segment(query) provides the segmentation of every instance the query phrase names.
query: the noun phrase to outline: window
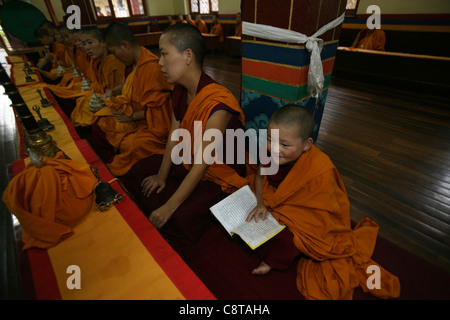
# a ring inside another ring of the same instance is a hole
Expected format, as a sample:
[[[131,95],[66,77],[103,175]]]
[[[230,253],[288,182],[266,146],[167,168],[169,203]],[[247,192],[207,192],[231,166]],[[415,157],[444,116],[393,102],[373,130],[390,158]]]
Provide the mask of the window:
[[[360,0],[347,0],[346,11],[346,16],[349,17],[356,17],[359,1]]]
[[[198,13],[202,14],[206,14],[217,13],[219,10],[219,0],[190,0],[190,8],[191,14],[198,14]]]
[[[116,18],[128,18],[136,16],[141,16],[145,14],[144,0],[93,0],[97,18],[103,19],[103,17]]]

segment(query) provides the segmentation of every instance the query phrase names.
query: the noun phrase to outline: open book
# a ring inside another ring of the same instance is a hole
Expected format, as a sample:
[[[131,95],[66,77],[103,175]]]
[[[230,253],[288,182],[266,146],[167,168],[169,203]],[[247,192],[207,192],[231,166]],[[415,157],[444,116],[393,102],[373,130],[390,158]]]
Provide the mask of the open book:
[[[241,188],[210,208],[211,211],[214,215],[224,227],[230,235],[236,234],[253,249],[254,249],[266,242],[280,232],[285,226],[279,224],[277,220],[269,213],[264,221],[259,218],[257,223],[253,218],[249,223],[245,221],[249,214],[255,207],[257,203],[256,197],[248,185]]]

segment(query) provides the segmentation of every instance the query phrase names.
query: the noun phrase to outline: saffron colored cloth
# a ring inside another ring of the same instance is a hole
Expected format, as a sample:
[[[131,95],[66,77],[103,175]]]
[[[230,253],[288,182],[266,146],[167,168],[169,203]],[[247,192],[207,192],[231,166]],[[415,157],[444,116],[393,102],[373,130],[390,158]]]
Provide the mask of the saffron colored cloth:
[[[220,23],[218,23],[212,27],[211,33],[219,36],[220,43],[223,43],[224,41],[224,32],[222,27]]]
[[[202,19],[198,22],[197,27],[201,33],[208,33],[208,28],[204,20],[203,21]]]
[[[241,37],[242,35],[242,23],[240,22],[241,23],[237,23],[235,29],[235,36]]]
[[[82,76],[73,76],[74,66],[77,58],[69,47],[66,51],[66,64],[71,63],[70,67],[65,68],[66,71],[63,73],[61,79],[59,83],[55,85],[47,84],[47,88],[51,90],[53,94],[61,98],[66,99],[75,99],[84,94],[81,90],[82,82]],[[49,72],[46,72],[39,69],[40,73],[51,79],[55,79],[51,76],[56,74],[58,69],[53,69]]]
[[[56,80],[59,76],[57,73],[58,63],[66,70],[65,74],[70,74],[65,77],[60,81],[61,86],[66,86],[68,82],[71,78],[68,76],[72,74],[74,61],[73,58],[73,53],[71,52],[72,48],[63,44],[58,42],[54,42],[52,46],[50,55],[55,63],[52,70],[48,71],[43,70],[38,68],[34,68],[37,70],[44,76],[52,80]]]
[[[223,192],[220,186],[210,181],[205,180],[201,180],[197,185],[195,189],[185,201],[181,204],[168,221],[162,228],[158,230],[163,237],[168,240],[173,248],[178,251],[176,247],[196,243],[203,234],[214,222],[213,216],[210,212],[209,208],[227,196],[228,194]],[[128,173],[120,178],[128,191],[132,194],[135,201],[147,217],[154,211],[166,203],[177,190],[189,172],[182,164],[178,165],[173,165],[167,178],[165,188],[159,193],[154,192],[148,197],[143,194],[141,184],[146,177],[157,174],[161,165],[163,155],[153,155],[138,162],[132,167]]]
[[[226,105],[228,110],[233,110],[239,115],[238,119],[243,126],[245,123],[245,116],[239,104],[231,92],[224,87],[216,83],[211,83],[200,90],[193,99],[190,104],[180,124],[180,128],[188,130],[191,135],[191,164],[182,163],[188,171],[194,162],[195,138],[196,135],[201,135],[205,132],[206,124],[210,116],[215,109],[217,105],[223,104]],[[224,192],[230,193],[247,184],[247,180],[239,175],[233,168],[226,164],[221,164],[214,162],[209,167],[203,180],[211,181],[220,186]],[[201,132],[195,132],[195,121],[201,121]]]
[[[116,155],[111,162],[107,164],[112,173],[117,176],[124,175],[139,160],[154,154],[163,154],[169,134],[172,110],[170,95],[174,86],[169,84],[160,69],[158,62],[159,58],[142,46],[140,58],[136,66],[126,79],[121,95],[106,100],[107,107],[97,112],[95,116],[100,116],[97,124],[105,134],[108,141],[114,148],[120,150],[120,154]],[[131,116],[134,112],[145,110],[146,119],[132,122],[120,123],[112,115],[112,111]]]
[[[3,195],[3,201],[8,208],[18,219],[23,229],[22,238],[24,245],[23,250],[31,247],[50,248],[72,234],[72,228],[78,224],[89,212],[92,206],[94,189],[98,181],[87,164],[76,161],[65,159],[61,151],[55,158],[43,158],[43,167],[39,168],[32,164],[28,164],[25,170],[11,180]]]
[[[92,76],[91,90],[85,91],[81,97],[77,98],[75,107],[71,114],[71,120],[74,126],[88,126],[94,123],[97,118],[90,110],[90,102],[95,90],[95,95],[102,96],[107,91],[114,88],[123,83],[125,74],[125,66],[122,62],[115,58],[114,54],[109,54],[100,62],[97,69],[93,69]]]
[[[263,183],[263,193],[264,203],[273,216],[282,224],[286,225],[293,236],[294,244],[305,257],[300,258],[297,267],[297,286],[301,294],[307,299],[352,299],[354,288],[360,286],[365,292],[369,291],[373,295],[380,298],[394,298],[400,296],[400,283],[397,277],[385,270],[371,259],[375,246],[378,230],[378,225],[367,218],[361,220],[352,231],[350,216],[350,207],[346,191],[337,171],[329,158],[314,145],[310,150],[301,155],[284,179],[277,188],[270,184],[266,176]],[[368,289],[367,284],[368,275],[367,268],[372,265],[379,266],[381,283],[380,289]]]
[[[90,68],[90,60],[91,60],[86,51],[83,51],[79,49],[76,50],[75,59],[75,64],[79,72],[83,74],[84,76],[88,78],[88,76]]]
[[[361,31],[360,36],[360,37],[364,37],[363,38],[359,40],[357,47],[358,48],[369,50],[377,50],[384,51],[385,49],[385,44],[386,38],[385,33],[383,30],[379,29],[375,29],[374,33],[369,34],[366,30]]]
[[[211,164],[205,177],[198,183],[195,189],[176,211],[160,231],[163,236],[170,241],[172,245],[191,244],[196,242],[203,233],[214,221],[209,208],[227,196],[231,192],[247,183],[246,179],[239,175],[239,166],[231,167],[225,164]],[[175,86],[173,94],[173,112],[175,117],[180,123],[180,128],[188,130],[192,140],[189,152],[192,152],[194,136],[203,134],[208,118],[217,110],[224,109],[232,114],[232,118],[228,124],[228,128],[242,127],[244,123],[244,117],[239,105],[231,93],[225,88],[217,84],[214,80],[202,72],[197,88],[196,95],[189,105],[186,104],[187,89],[179,85]],[[148,197],[143,194],[141,185],[144,178],[158,173],[163,155],[152,155],[136,163],[126,175],[120,177],[121,180],[143,210],[147,216],[166,203],[177,190],[189,172],[191,165],[173,165],[166,182],[166,187],[159,193],[154,192]],[[194,121],[202,121],[202,132],[194,132]],[[234,116],[238,125],[233,123]]]
[[[210,292],[172,249],[145,217],[126,195],[123,201],[112,206],[105,212],[98,212],[96,202],[92,203],[91,212],[73,230],[73,235],[47,250],[32,248],[26,251],[29,260],[35,296],[28,298],[42,300],[49,300],[61,299],[66,300],[147,299],[161,300],[200,299],[216,299]],[[65,153],[75,160],[96,166],[102,181],[110,181],[112,188],[121,194],[125,193],[106,167],[97,157],[85,140],[79,140],[63,147]],[[81,290],[74,290],[67,285],[68,269],[72,265],[79,266],[81,274]],[[13,171],[16,176],[22,171],[27,159],[13,163]]]

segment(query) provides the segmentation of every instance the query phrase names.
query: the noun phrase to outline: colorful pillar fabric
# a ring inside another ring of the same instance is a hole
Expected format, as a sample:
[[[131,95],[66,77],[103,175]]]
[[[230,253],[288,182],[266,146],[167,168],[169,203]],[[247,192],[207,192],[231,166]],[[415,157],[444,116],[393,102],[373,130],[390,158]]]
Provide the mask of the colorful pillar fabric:
[[[305,45],[274,41],[243,35],[242,46],[243,53],[242,60],[242,82],[241,105],[245,113],[247,129],[266,129],[271,115],[279,108],[288,104],[295,104],[305,107],[314,114],[315,124],[313,139],[317,140],[338,44],[340,25],[320,36],[323,41],[321,55],[324,77],[324,86],[321,94],[318,99],[312,98],[308,92],[308,75],[310,60],[310,54]],[[279,0],[275,5],[273,1],[265,0],[242,0],[242,7],[243,21],[276,27],[294,31],[310,36],[327,23],[341,16],[345,9],[346,1],[326,0],[317,1],[311,0]]]

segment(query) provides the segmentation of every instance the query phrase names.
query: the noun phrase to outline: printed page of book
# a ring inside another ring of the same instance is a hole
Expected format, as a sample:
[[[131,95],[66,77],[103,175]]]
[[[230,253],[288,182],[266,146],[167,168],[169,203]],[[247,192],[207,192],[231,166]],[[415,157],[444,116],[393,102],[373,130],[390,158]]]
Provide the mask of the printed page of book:
[[[255,196],[248,185],[243,187],[231,194],[227,197],[215,205],[210,208],[212,212],[228,232],[231,235],[235,229],[237,229],[241,224],[245,223],[245,220],[250,212],[256,205],[257,201]]]
[[[247,243],[252,249],[256,248],[269,240],[285,228],[285,225],[280,225],[276,219],[268,212],[267,216],[265,220],[258,219],[258,223],[253,219],[249,222],[242,224],[235,229],[235,233],[239,235],[243,241]]]
[[[249,222],[245,221],[249,213],[253,210],[257,203],[256,198],[249,186],[247,185],[238,190],[217,204],[210,208],[212,212],[228,232],[232,236],[234,232],[239,235],[243,241],[247,243],[252,249],[254,249],[274,236],[282,230],[285,226],[279,224],[277,220],[269,213],[264,221],[259,219],[257,223],[253,220]]]

